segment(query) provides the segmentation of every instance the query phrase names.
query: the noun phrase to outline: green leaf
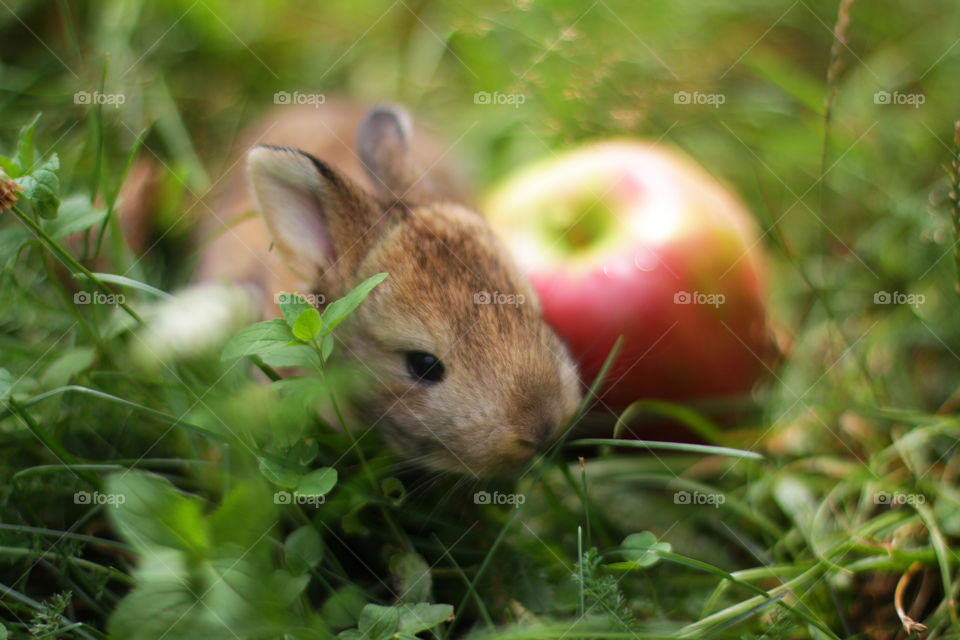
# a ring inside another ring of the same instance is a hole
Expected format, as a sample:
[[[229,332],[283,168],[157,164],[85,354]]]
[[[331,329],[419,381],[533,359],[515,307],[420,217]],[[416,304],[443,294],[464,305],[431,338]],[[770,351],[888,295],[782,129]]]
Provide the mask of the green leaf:
[[[320,496],[326,495],[336,485],[338,477],[336,469],[330,467],[326,467],[311,472],[301,478],[297,492],[303,495]]]
[[[228,493],[221,503],[208,517],[209,526],[216,549],[221,549],[228,545],[235,545],[244,549],[252,549],[255,544],[271,545],[262,534],[276,518],[277,507],[274,502],[272,489],[266,483],[255,478],[245,478],[244,482],[233,483]]]
[[[125,503],[110,511],[116,529],[135,546],[140,556],[133,575],[135,586],[113,611],[108,624],[110,637],[138,640],[149,640],[161,637],[197,639],[234,638],[231,629],[242,629],[245,638],[281,637],[285,631],[302,623],[302,616],[294,612],[292,605],[309,584],[310,575],[295,575],[284,569],[276,569],[272,560],[272,544],[268,533],[276,527],[276,510],[265,482],[235,483],[220,506],[205,519],[201,502],[176,490],[167,480],[135,470],[108,477],[107,486],[110,493],[124,489]]]
[[[297,487],[301,480],[301,475],[297,470],[290,468],[287,464],[264,457],[259,460],[259,468],[261,472],[269,481],[278,486],[287,489],[293,489]]]
[[[280,450],[289,449],[285,456],[288,465],[307,467],[317,455],[319,448],[318,442],[314,439],[304,439],[304,431],[315,423],[319,401],[327,396],[327,386],[313,377],[301,376],[287,378],[271,383],[270,388],[277,408],[271,411],[268,420],[269,431],[274,445]]]
[[[287,453],[286,460],[290,466],[306,467],[315,459],[319,452],[319,445],[316,440],[306,440],[302,438],[294,442]]]
[[[658,542],[656,537],[650,530],[645,532],[630,534],[623,540],[622,547],[633,549],[622,553],[629,561],[624,563],[613,563],[608,567],[622,569],[628,568],[637,569],[653,566],[661,560],[657,552],[664,551],[669,552],[672,548],[669,542]]]
[[[820,502],[814,494],[809,485],[801,476],[789,474],[779,475],[773,487],[773,495],[784,514],[788,514],[806,538],[810,540],[815,538],[814,526],[816,522],[816,516]]]
[[[407,493],[403,484],[398,478],[391,476],[381,482],[381,490],[383,494],[394,506],[399,506],[405,500]]]
[[[304,574],[319,564],[323,558],[324,548],[323,540],[313,525],[305,525],[293,531],[286,539],[284,545],[284,561],[287,568],[296,575]]]
[[[442,623],[453,619],[453,609],[452,605],[420,603],[413,605],[409,604],[389,607],[371,604],[364,606],[358,621],[358,630],[350,630],[342,632],[337,636],[342,640],[387,640],[391,638],[412,638],[418,633],[435,627]]]
[[[198,604],[197,597],[187,588],[200,572],[191,572],[184,554],[167,549],[160,549],[153,553],[144,554],[135,571],[139,584],[117,606],[109,618],[108,627],[109,637],[136,640],[161,637],[166,634],[181,638],[193,638],[203,631],[214,632],[212,622],[198,621],[197,616],[191,614]]]
[[[328,332],[333,330],[357,308],[375,287],[386,279],[388,274],[380,273],[369,278],[341,298],[331,303],[325,310],[322,316],[324,329]]]
[[[8,177],[13,178],[19,175],[19,167],[15,164],[13,160],[3,156],[0,156],[0,170],[8,176]]]
[[[50,364],[41,375],[39,379],[42,386],[46,388],[53,388],[66,385],[73,376],[89,367],[94,361],[95,353],[93,347],[80,347],[68,350]]]
[[[278,299],[283,317],[288,325],[292,329],[296,321],[303,312],[314,307],[301,296],[294,293],[283,292],[278,295]]]
[[[278,569],[273,572],[272,576],[272,595],[282,606],[289,606],[296,600],[309,584],[310,576],[305,574],[296,576],[289,572],[283,569]]]
[[[334,344],[334,339],[332,333],[327,333],[323,338],[321,345],[321,358],[324,363],[327,362],[332,352]]]
[[[284,347],[293,339],[293,335],[289,327],[280,318],[267,321],[260,322],[245,328],[232,337],[224,347],[221,360],[226,361],[250,355],[257,355]]]
[[[307,345],[301,344],[288,345],[284,348],[273,351],[261,353],[262,360],[267,364],[273,367],[304,367],[316,371],[322,371],[322,364],[318,355],[314,349]]]
[[[362,611],[358,623],[358,628],[366,640],[386,640],[392,637],[398,628],[400,616],[399,608],[381,606],[373,604],[367,604]]]
[[[756,452],[720,446],[664,441],[637,440],[598,438],[583,438],[567,442],[565,446],[569,447],[590,446],[608,446],[626,448],[633,448],[649,450],[660,450],[681,451],[691,453],[726,456],[762,460],[763,456]]]
[[[92,274],[101,281],[110,284],[114,284],[134,289],[162,299],[172,299],[175,297],[168,293],[145,283],[120,275],[108,273],[96,272]],[[76,277],[86,279],[84,274],[77,274]]]
[[[30,173],[20,177],[15,180],[23,189],[23,195],[30,201],[36,212],[42,218],[51,219],[55,218],[60,204],[59,197],[60,183],[56,172],[59,171],[59,160],[57,155],[53,154],[49,160],[42,164]]]
[[[400,601],[411,603],[423,602],[431,599],[432,585],[432,578],[429,565],[423,557],[415,553],[400,552],[392,557],[389,564],[390,573],[393,579],[394,589]]]
[[[295,337],[305,342],[309,342],[318,336],[322,327],[322,322],[320,314],[315,308],[310,308],[303,311],[296,320],[292,328],[292,332]]]
[[[446,604],[434,604],[421,603],[412,605],[405,605],[400,608],[399,633],[415,634],[437,626],[443,622],[452,621],[454,611],[453,606]]]
[[[269,365],[278,367],[295,366],[302,366],[317,370],[322,369],[319,357],[313,349],[298,342],[293,335],[292,331],[282,319],[273,320],[257,323],[240,331],[229,340],[222,351],[221,360],[227,361],[246,356],[258,355]]]
[[[158,547],[165,547],[189,552],[193,554],[201,554],[211,547],[208,530],[203,518],[204,504],[199,498],[182,493],[166,479],[149,473],[132,470],[111,475],[106,482],[107,498],[113,498],[118,505],[107,510],[116,528],[127,541],[146,555],[153,552]]]
[[[92,207],[87,197],[83,196],[71,196],[61,202],[59,213],[55,219],[42,221],[42,225],[45,231],[54,238],[61,238],[87,229],[102,222],[106,214],[106,209]]]
[[[21,128],[18,139],[17,146],[17,153],[13,161],[19,171],[16,175],[11,174],[12,177],[18,177],[28,173],[32,172],[34,163],[34,136],[36,127],[41,116],[41,113],[37,113],[31,122]]]
[[[370,503],[369,501],[363,501],[361,502],[356,502],[344,516],[340,519],[340,525],[344,532],[354,535],[367,536],[370,534],[370,530],[364,523],[361,515],[364,510]]]
[[[322,618],[335,630],[347,629],[356,626],[361,612],[367,601],[362,591],[354,585],[350,584],[338,590],[323,603],[320,613]],[[353,628],[354,633],[360,633]]]
[[[118,605],[108,623],[109,637],[130,640],[154,640],[161,638],[192,640],[232,639],[238,637],[232,630],[242,630],[244,638],[277,638],[298,622],[292,613],[291,604],[303,591],[309,580],[309,575],[294,577],[288,571],[271,571],[267,545],[260,545],[253,552],[243,547],[223,549],[218,556],[208,561],[191,562],[186,554],[166,549],[143,555],[134,573],[137,586]],[[262,531],[262,522],[247,524]]]
[[[23,246],[27,244],[35,241],[35,237],[27,227],[22,225],[8,227],[4,229],[0,229],[0,268],[7,269],[6,277],[12,277],[10,269],[16,261]]]

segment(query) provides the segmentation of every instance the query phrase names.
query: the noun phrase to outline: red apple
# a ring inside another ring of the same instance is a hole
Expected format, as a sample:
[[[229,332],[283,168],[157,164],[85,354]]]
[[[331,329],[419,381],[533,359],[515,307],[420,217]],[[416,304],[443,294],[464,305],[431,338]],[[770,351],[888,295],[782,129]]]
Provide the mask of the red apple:
[[[613,141],[586,146],[520,172],[494,191],[485,208],[491,224],[510,248],[539,295],[545,319],[567,343],[587,384],[595,378],[618,336],[624,336],[624,345],[600,395],[603,406],[619,411],[637,399],[650,398],[683,401],[746,393],[766,369],[764,363],[771,353],[765,307],[764,263],[759,235],[751,215],[730,191],[686,156],[660,146],[632,141]]]

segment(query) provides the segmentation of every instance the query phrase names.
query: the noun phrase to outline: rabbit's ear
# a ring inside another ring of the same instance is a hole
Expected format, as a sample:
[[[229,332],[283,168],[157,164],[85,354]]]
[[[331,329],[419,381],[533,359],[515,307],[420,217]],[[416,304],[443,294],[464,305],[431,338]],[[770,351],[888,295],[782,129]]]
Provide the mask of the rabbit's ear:
[[[295,273],[311,284],[317,283],[321,274],[334,287],[343,284],[377,235],[371,232],[380,217],[380,212],[371,198],[347,178],[310,155],[292,148],[264,146],[256,146],[247,153],[247,165],[254,198],[282,258]],[[345,278],[338,278],[337,273],[345,274]]]
[[[357,131],[357,147],[360,159],[375,186],[378,197],[387,202],[404,201],[417,203],[426,199],[430,189],[417,165],[411,150],[412,127],[409,114],[398,106],[376,106],[368,112]]]

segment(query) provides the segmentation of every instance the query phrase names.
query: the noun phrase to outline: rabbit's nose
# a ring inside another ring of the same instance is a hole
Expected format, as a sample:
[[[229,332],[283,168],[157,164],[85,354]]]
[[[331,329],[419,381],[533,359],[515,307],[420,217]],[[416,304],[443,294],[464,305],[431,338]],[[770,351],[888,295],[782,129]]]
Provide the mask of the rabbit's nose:
[[[560,424],[556,421],[548,418],[544,418],[538,423],[534,432],[536,439],[538,451],[545,452],[554,442],[558,436]]]
[[[534,452],[545,452],[554,439],[554,424],[547,420],[538,422],[528,435],[521,435],[517,436],[518,443]]]

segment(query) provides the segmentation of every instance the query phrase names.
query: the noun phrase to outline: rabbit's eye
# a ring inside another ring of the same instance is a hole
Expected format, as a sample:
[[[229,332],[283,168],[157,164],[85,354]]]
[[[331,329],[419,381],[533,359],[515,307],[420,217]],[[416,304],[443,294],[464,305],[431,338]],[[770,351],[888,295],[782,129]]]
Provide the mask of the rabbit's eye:
[[[428,383],[436,383],[442,381],[445,373],[443,364],[437,357],[429,353],[421,351],[410,351],[406,353],[406,366],[411,376],[421,382]]]

